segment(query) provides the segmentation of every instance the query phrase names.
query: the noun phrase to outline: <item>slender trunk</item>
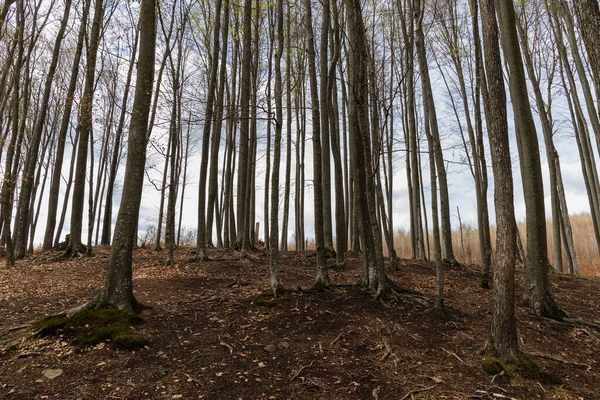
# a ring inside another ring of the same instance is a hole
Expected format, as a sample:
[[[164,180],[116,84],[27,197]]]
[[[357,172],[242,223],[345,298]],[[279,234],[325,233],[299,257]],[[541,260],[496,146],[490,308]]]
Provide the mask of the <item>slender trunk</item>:
[[[84,92],[81,100],[78,120],[80,137],[77,154],[76,168],[70,220],[70,238],[66,254],[71,254],[75,255],[86,252],[82,243],[82,231],[87,163],[89,142],[89,138],[93,128],[93,117],[92,113],[95,84],[96,61],[104,12],[104,5],[103,0],[95,0],[95,8],[88,48]]]
[[[325,236],[323,224],[324,218],[324,213],[322,157],[321,137],[320,126],[320,112],[318,90],[317,85],[316,62],[311,4],[310,0],[305,0],[304,3],[306,10],[306,19],[305,24],[307,44],[307,55],[311,100],[312,116],[311,120],[312,126],[313,160],[314,192],[314,207],[315,217],[314,222],[317,262],[317,276],[314,287],[325,287],[330,285],[330,280],[328,275],[325,255]]]
[[[494,0],[481,0],[481,14],[483,38],[483,46],[487,76],[488,106],[485,114],[487,123],[494,180],[494,196],[497,224],[495,270],[493,281],[491,339],[491,346],[503,360],[516,361],[518,354],[518,349],[514,303],[515,236],[517,232],[514,216],[513,182],[509,142],[505,92],[499,44]]]
[[[277,50],[275,56],[275,105],[276,109],[274,151],[272,178],[271,205],[271,235],[270,268],[271,290],[276,297],[282,290],[282,287],[278,277],[278,228],[279,198],[279,168],[280,160],[281,140],[283,124],[283,106],[282,101],[283,93],[282,84],[281,61],[283,53],[284,41],[283,16],[283,4],[284,0],[277,0]]]
[[[132,54],[125,83],[123,96],[121,104],[121,111],[117,128],[115,132],[115,137],[112,156],[109,171],[106,196],[101,244],[105,245],[109,245],[111,240],[112,226],[112,215],[114,187],[119,165],[121,153],[121,144],[125,119],[127,111],[127,107],[132,76],[139,37],[139,29],[136,29],[134,43],[132,47]]]
[[[56,154],[52,176],[48,202],[48,213],[42,250],[48,250],[54,246],[54,231],[56,224],[56,217],[57,213],[64,155],[64,149],[66,141],[66,136],[70,126],[72,106],[78,79],[79,67],[85,35],[91,0],[84,0],[81,23],[71,71],[69,86],[67,90],[60,130],[58,137]]]

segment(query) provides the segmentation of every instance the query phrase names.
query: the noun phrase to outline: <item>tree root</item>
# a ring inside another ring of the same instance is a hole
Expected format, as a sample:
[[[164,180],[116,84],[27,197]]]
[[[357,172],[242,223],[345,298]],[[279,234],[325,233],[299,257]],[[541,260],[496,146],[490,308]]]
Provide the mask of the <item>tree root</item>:
[[[551,355],[537,352],[527,352],[526,354],[533,356],[547,359],[572,365],[583,367],[585,367],[588,371],[592,369],[591,365],[585,363],[581,363],[565,359],[561,357]]]
[[[430,390],[436,387],[438,385],[434,385],[427,387],[418,389],[414,389],[410,391],[404,396],[399,400],[404,400],[412,396],[413,395],[426,391]]]
[[[294,381],[304,370],[313,366],[314,362],[315,361],[311,361],[311,363],[307,365],[301,366],[297,373],[290,379],[290,382]]]
[[[352,330],[351,330],[347,332],[343,332],[338,335],[330,344],[331,347],[333,345],[342,339],[343,338],[350,335],[351,334],[355,332]]]

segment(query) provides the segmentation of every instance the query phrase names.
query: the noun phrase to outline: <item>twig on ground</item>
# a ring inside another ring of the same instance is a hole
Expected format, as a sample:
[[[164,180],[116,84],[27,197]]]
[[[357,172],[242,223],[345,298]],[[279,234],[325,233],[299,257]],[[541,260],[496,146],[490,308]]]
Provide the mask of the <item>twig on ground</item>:
[[[506,373],[505,372],[504,370],[502,371],[501,372],[494,375],[493,376],[491,380],[491,383],[495,383],[494,382],[497,377],[502,376]]]
[[[542,353],[536,352],[528,352],[529,355],[544,358],[577,366],[584,367],[588,370],[592,369],[591,365],[584,363],[582,363],[565,359],[560,357]]]
[[[545,394],[546,390],[545,389],[540,382],[537,382],[537,383],[543,391]]]
[[[507,396],[497,393],[492,393],[492,396],[501,399],[514,400],[518,400],[517,399]]]
[[[596,329],[600,330],[600,322],[598,321],[593,321],[587,320],[580,318],[565,318],[564,320],[565,322],[570,323],[574,325],[582,325],[592,327]]]
[[[8,328],[7,332],[11,332],[24,329],[31,327],[31,325],[30,324],[26,324],[24,325],[16,326]]]
[[[600,337],[594,334],[587,329],[585,328],[576,328],[576,330],[581,332],[585,333],[591,337],[597,340],[600,340]]]
[[[415,389],[410,391],[404,396],[399,400],[404,400],[408,398],[412,395],[426,391],[430,390],[436,387],[438,385],[433,385],[428,387],[417,389]]]
[[[307,365],[301,366],[297,373],[290,379],[290,382],[294,381],[304,370],[313,366],[314,362],[315,361],[311,361],[311,363]]]
[[[464,361],[455,353],[445,349],[445,348],[442,347],[441,349],[448,354],[453,356],[459,361],[462,363],[464,363]]]
[[[232,355],[234,350],[233,347],[225,342],[220,338],[219,337],[220,342],[219,343],[221,346],[226,347],[229,351],[230,355]]]
[[[201,386],[203,386],[203,384],[197,379],[193,377],[186,373],[183,374],[188,378],[188,381],[193,382]]]
[[[342,339],[344,337],[348,336],[354,332],[355,331],[351,330],[347,332],[343,332],[338,335],[330,344],[330,346],[336,343]]]

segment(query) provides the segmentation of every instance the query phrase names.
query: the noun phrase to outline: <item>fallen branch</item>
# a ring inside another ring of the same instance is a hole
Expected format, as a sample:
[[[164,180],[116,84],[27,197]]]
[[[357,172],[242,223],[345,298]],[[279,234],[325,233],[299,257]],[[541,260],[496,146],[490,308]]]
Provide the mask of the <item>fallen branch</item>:
[[[221,339],[219,337],[220,342],[219,343],[221,346],[226,347],[229,351],[230,355],[232,355],[234,350],[232,346],[228,344]]]
[[[495,379],[500,376],[502,376],[506,373],[505,372],[503,369],[502,371],[494,375],[493,376],[491,380],[491,383],[494,383]]]
[[[432,385],[432,386],[424,388],[419,389],[415,389],[410,391],[403,397],[399,400],[404,400],[415,394],[430,390],[436,387],[438,385]]]
[[[529,355],[544,358],[577,366],[584,367],[588,370],[592,369],[591,365],[585,363],[581,363],[574,361],[568,360],[560,357],[542,353],[536,352],[528,352]]]
[[[576,330],[581,332],[585,333],[591,337],[597,340],[600,340],[600,337],[599,337],[588,330],[589,329],[582,328],[578,327],[580,328],[576,328]]]
[[[11,332],[24,329],[31,327],[31,325],[27,324],[24,325],[16,326],[8,328],[7,332]]]
[[[442,347],[441,349],[448,354],[453,356],[459,361],[462,363],[464,363],[464,361],[455,353],[445,349],[445,348]]]
[[[290,382],[294,381],[304,370],[313,366],[314,362],[313,360],[309,365],[307,365],[301,366],[297,373],[290,379]]]
[[[570,323],[574,325],[582,325],[595,328],[596,329],[600,330],[600,322],[598,321],[593,321],[587,320],[580,318],[565,318],[564,321]]]
[[[351,330],[347,332],[343,332],[338,335],[330,344],[330,346],[331,346],[339,341],[343,338],[350,335],[351,334],[355,332],[352,330]]]

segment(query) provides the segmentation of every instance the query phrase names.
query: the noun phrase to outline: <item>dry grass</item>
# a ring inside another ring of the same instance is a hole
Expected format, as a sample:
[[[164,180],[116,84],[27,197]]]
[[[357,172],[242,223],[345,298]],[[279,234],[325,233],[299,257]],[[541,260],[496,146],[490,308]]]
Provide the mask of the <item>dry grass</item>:
[[[577,257],[581,276],[600,276],[600,256],[597,249],[591,216],[588,212],[570,216],[572,227]],[[468,264],[480,264],[478,233],[477,226],[463,225],[462,230],[457,226],[452,235],[455,255],[459,261]],[[394,244],[400,258],[411,258],[410,231],[398,231],[394,238]],[[549,219],[547,223],[548,241],[548,256],[551,261],[554,260],[552,230],[552,223]],[[525,247],[526,245],[526,227],[524,221],[519,223],[518,228]],[[495,226],[491,226],[492,247],[495,248]],[[431,254],[433,253],[433,242],[430,236]],[[566,259],[563,263],[566,267]]]

